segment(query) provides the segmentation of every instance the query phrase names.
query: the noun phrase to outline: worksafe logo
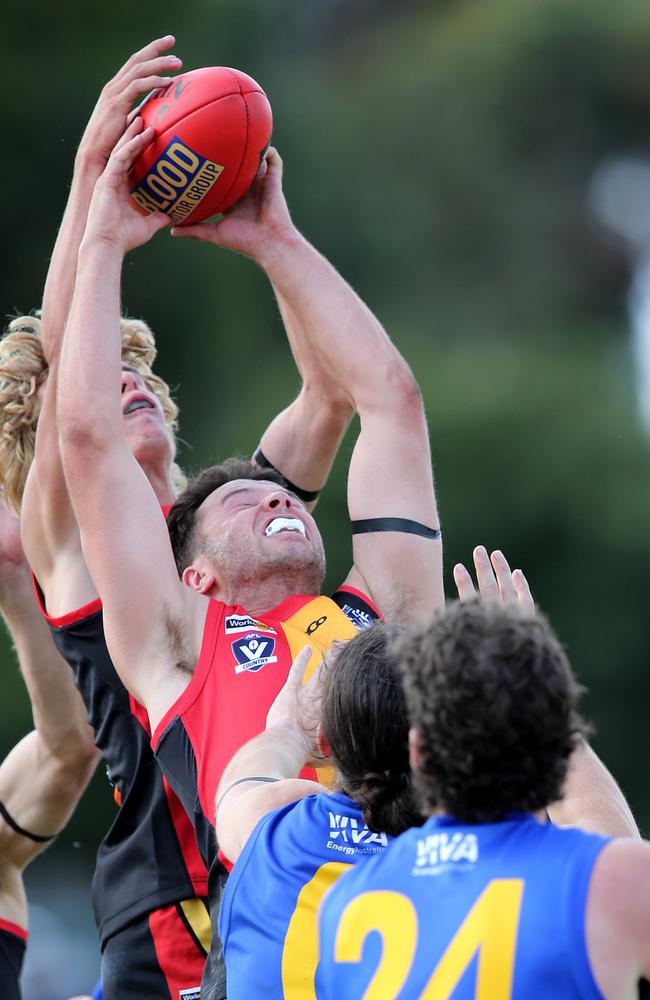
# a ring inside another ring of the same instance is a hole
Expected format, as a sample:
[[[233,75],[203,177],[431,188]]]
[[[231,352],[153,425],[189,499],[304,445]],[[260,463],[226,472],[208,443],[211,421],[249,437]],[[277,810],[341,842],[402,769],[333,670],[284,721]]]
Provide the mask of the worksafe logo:
[[[236,660],[235,673],[239,674],[243,672],[256,672],[269,663],[277,662],[277,658],[274,654],[275,648],[275,637],[252,632],[232,643],[232,650]]]
[[[275,629],[249,616],[239,615],[232,615],[225,618],[225,634],[233,634],[243,632],[249,632],[253,629],[273,634],[277,634]]]

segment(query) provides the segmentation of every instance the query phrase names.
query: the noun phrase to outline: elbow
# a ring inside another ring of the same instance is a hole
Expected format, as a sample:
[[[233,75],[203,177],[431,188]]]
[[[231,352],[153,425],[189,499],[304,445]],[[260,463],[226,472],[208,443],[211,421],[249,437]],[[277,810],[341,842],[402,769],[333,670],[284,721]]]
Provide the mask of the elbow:
[[[77,717],[66,730],[59,733],[57,738],[49,743],[48,751],[52,759],[60,769],[68,774],[73,782],[88,779],[92,774],[101,755],[94,743],[92,727],[86,722]]]
[[[354,415],[355,411],[354,405],[346,393],[340,388],[333,384],[327,387],[310,386],[306,384],[303,388],[303,408],[306,420],[317,423],[318,425],[340,430],[341,434],[346,430]]]
[[[65,746],[60,748],[56,756],[56,762],[59,772],[59,786],[67,792],[70,797],[80,795],[90,780],[96,768],[101,756],[100,752],[94,744],[92,740],[90,727],[86,726],[84,732],[69,740]]]
[[[396,407],[407,412],[421,412],[423,408],[422,395],[417,381],[410,368],[404,359],[400,358],[399,362],[395,362],[389,369],[387,390],[390,398],[394,399]]]
[[[100,451],[104,448],[107,440],[107,428],[105,422],[103,425],[92,416],[88,416],[64,405],[57,413],[57,432],[59,446],[64,463],[68,459],[78,456],[84,457]]]
[[[424,408],[420,388],[410,368],[404,359],[398,356],[387,364],[382,378],[373,388],[372,394],[357,408],[362,418],[364,412],[380,412],[384,415],[389,413],[393,419],[401,424],[420,423],[424,417]]]

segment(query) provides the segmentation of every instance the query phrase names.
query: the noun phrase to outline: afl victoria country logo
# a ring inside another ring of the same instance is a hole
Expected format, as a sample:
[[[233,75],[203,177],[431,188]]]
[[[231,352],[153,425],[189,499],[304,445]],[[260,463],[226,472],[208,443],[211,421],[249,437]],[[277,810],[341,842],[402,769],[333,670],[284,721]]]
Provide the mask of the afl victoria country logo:
[[[268,663],[277,662],[277,657],[274,653],[275,649],[275,638],[270,635],[266,635],[259,633],[251,632],[232,643],[232,650],[236,661],[234,673],[239,674],[243,672],[257,672]]]

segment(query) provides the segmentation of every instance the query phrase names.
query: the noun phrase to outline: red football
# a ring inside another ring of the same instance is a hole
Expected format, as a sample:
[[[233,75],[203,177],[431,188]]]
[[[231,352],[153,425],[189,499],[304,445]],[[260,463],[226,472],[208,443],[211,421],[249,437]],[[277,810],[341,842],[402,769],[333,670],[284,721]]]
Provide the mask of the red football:
[[[174,224],[196,223],[225,210],[243,196],[256,176],[263,155],[270,141],[272,128],[272,111],[267,97],[256,81],[239,70],[223,67],[208,67],[179,75],[167,88],[152,93],[139,110],[145,125],[155,128],[154,140],[133,164],[130,176],[132,201],[141,212],[161,211],[169,215]]]

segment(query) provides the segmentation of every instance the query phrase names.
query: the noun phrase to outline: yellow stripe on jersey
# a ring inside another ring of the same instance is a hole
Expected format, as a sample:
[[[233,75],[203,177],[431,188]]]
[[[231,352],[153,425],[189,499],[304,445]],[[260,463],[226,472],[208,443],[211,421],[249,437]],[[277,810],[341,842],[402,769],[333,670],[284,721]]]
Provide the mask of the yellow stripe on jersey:
[[[315,1000],[315,975],[319,960],[317,915],[320,903],[324,895],[334,883],[351,865],[343,862],[328,862],[320,867],[309,882],[304,885],[300,893],[286,933],[282,957],[282,983],[285,1000]]]
[[[333,642],[352,639],[359,631],[350,621],[338,605],[330,597],[320,596],[307,603],[292,616],[281,624],[288,642],[293,661],[304,646],[308,644],[312,646],[313,652],[305,671],[303,683],[308,681],[322,661],[324,654]],[[331,767],[317,769],[318,780],[327,787],[331,789],[334,773]]]
[[[196,938],[207,955],[210,951],[212,936],[212,928],[208,911],[204,902],[199,898],[190,898],[180,902],[181,909],[186,920]]]
[[[293,660],[307,643],[313,646],[314,651],[305,673],[305,681],[309,680],[328,647],[337,640],[347,640],[353,638],[358,631],[336,603],[328,597],[322,596],[314,599],[306,604],[282,624],[291,652]]]

